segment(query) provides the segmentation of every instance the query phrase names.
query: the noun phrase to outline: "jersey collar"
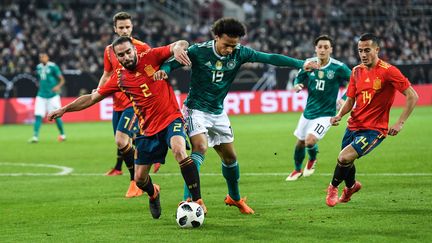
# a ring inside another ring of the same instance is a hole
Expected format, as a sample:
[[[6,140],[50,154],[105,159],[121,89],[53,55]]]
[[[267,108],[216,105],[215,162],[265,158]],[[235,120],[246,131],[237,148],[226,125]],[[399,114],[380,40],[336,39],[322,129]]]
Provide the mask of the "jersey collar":
[[[212,40],[212,49],[215,56],[219,59],[223,60],[227,58],[227,57],[219,55],[216,50],[215,41],[216,40]]]

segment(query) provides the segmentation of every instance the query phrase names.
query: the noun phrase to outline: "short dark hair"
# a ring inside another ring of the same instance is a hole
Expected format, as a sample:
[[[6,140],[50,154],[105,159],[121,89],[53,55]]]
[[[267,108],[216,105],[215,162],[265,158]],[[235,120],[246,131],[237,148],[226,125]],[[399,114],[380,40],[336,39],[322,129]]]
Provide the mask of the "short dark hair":
[[[366,41],[370,40],[373,42],[371,43],[377,44],[375,45],[379,47],[379,42],[380,42],[379,38],[375,35],[371,33],[365,33],[360,36],[359,41]]]
[[[331,47],[333,47],[333,39],[327,35],[321,35],[314,40],[314,45],[316,46],[320,40],[325,40],[330,42]]]
[[[112,47],[115,53],[115,46],[122,44],[126,42],[128,42],[132,44],[133,44],[131,38],[124,36],[119,36],[121,37],[117,37],[112,43]]]
[[[243,37],[246,33],[246,28],[241,22],[236,19],[232,18],[221,18],[214,23],[212,27],[212,31],[215,36],[221,36],[225,34],[230,37]]]
[[[120,12],[116,13],[113,17],[113,26],[116,26],[117,21],[120,20],[125,20],[129,19],[132,20],[132,18],[130,14],[126,12]]]

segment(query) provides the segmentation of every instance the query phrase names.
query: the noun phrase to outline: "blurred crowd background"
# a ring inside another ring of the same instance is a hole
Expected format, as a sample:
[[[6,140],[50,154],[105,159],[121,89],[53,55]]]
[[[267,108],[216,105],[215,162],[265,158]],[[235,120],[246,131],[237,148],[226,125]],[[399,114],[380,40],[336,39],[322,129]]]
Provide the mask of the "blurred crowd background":
[[[279,53],[303,59],[314,55],[313,39],[321,34],[328,34],[335,39],[334,57],[352,66],[358,63],[356,48],[356,42],[359,35],[365,32],[374,32],[382,38],[382,46],[381,57],[393,64],[432,64],[432,0],[398,0],[394,1],[380,0],[371,1],[337,0],[304,1],[300,0],[194,0],[190,1],[146,0],[136,1],[54,0],[2,0],[0,7],[0,75],[10,75],[21,73],[32,73],[38,61],[38,51],[47,51],[52,61],[56,62],[64,72],[85,72],[101,74],[103,70],[103,50],[113,39],[112,16],[118,11],[127,11],[133,15],[134,30],[133,36],[154,46],[164,45],[180,39],[186,39],[192,43],[199,42],[212,38],[210,28],[213,21],[223,16],[231,15],[240,18],[248,28],[248,33],[242,42],[246,45],[261,51]]]

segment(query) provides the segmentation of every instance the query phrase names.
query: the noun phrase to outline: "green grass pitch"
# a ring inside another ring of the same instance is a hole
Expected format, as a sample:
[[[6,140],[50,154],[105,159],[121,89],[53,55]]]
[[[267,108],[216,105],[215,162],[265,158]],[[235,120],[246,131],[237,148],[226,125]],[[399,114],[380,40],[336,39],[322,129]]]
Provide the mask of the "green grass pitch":
[[[362,190],[353,196],[351,202],[331,208],[325,205],[326,188],[331,179],[345,126],[344,122],[338,127],[333,127],[319,144],[319,161],[315,175],[292,182],[286,182],[285,178],[293,168],[292,158],[295,138],[292,134],[301,113],[236,116],[230,116],[235,134],[235,144],[241,171],[240,189],[242,196],[247,196],[249,205],[256,211],[256,215],[241,215],[237,208],[225,206],[223,202],[227,189],[221,173],[219,159],[213,150],[209,150],[202,169],[201,181],[203,198],[209,210],[203,226],[197,229],[181,229],[176,224],[174,215],[182,194],[182,180],[178,166],[170,153],[167,162],[152,179],[161,186],[162,217],[154,221],[149,214],[147,196],[129,199],[124,198],[128,183],[128,176],[107,177],[101,175],[115,164],[115,146],[110,122],[65,124],[68,142],[58,144],[55,125],[46,123],[42,126],[39,144],[28,144],[27,139],[31,137],[32,129],[31,125],[0,125],[0,222],[1,242],[220,242],[414,242],[432,242],[432,171],[431,162],[432,148],[429,141],[432,135],[432,107],[417,107],[400,134],[395,137],[389,137],[370,154],[356,161],[358,179],[363,185]],[[69,175],[55,175],[63,170],[59,167],[47,167],[40,164],[68,167],[74,169]],[[402,109],[393,109],[390,124],[400,115]]]

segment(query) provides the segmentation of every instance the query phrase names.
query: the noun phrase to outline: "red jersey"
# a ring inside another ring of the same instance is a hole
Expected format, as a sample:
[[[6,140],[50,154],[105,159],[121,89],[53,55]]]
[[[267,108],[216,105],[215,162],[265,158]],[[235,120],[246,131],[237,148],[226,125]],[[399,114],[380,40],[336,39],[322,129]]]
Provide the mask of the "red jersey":
[[[151,136],[166,128],[172,121],[182,116],[173,89],[167,81],[163,80],[156,81],[152,79],[153,74],[158,70],[165,60],[171,56],[170,47],[165,46],[137,53],[137,67],[132,71],[122,68],[117,70],[117,75],[113,75],[105,85],[101,87],[98,91],[102,96],[107,96],[115,92],[122,91],[132,102],[135,113],[139,119],[140,133],[146,136]]]
[[[355,99],[355,105],[348,120],[348,128],[351,130],[375,130],[387,135],[388,129],[389,113],[395,97],[396,90],[403,92],[411,85],[408,79],[401,73],[399,69],[379,59],[375,67],[369,69],[363,64],[354,67],[350,79],[346,95]]]
[[[111,72],[118,69],[118,68],[122,68],[121,64],[118,61],[111,45],[107,45],[105,49],[104,54],[104,71],[109,72]],[[132,105],[128,97],[122,92],[118,92],[113,94],[113,107],[114,111],[122,111],[131,106],[133,106]],[[149,45],[136,39],[132,38],[132,42],[133,44],[137,49],[137,51],[145,51],[151,48]],[[117,75],[114,72],[113,75]]]

